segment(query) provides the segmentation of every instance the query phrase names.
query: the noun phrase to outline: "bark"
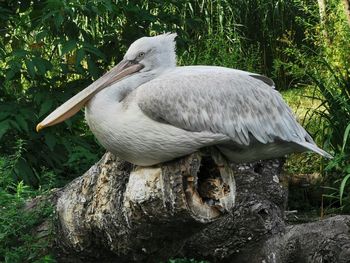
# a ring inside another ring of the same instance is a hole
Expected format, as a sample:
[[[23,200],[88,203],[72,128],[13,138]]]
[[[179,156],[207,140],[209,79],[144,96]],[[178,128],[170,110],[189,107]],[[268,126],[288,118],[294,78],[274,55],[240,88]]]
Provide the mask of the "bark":
[[[101,261],[104,257],[107,261],[118,255],[118,262],[143,261],[152,260],[156,258],[165,259],[177,253],[181,248],[185,239],[189,237],[233,207],[235,198],[235,187],[232,170],[226,162],[216,151],[204,153],[196,153],[182,159],[159,166],[149,167],[136,167],[126,162],[116,159],[112,154],[106,154],[99,163],[91,168],[84,176],[77,179],[66,187],[57,201],[57,219],[58,247],[64,248],[58,255],[66,262],[76,262],[78,256],[86,259],[97,258]]]
[[[350,26],[350,0],[343,0],[345,14],[348,22],[349,28]]]
[[[53,246],[58,262],[157,262],[173,257],[183,257],[205,259],[215,262],[344,262],[349,258],[350,238],[350,217],[337,217],[313,223],[293,226],[286,226],[284,213],[287,200],[287,184],[282,173],[283,160],[275,160],[231,166],[215,150],[197,153],[174,161],[150,168],[133,166],[108,153],[86,173],[52,195],[52,202],[57,210],[53,221],[55,237]]]
[[[326,18],[326,0],[316,0],[318,1],[319,11],[319,12],[321,23],[325,23],[324,22]]]
[[[320,23],[323,36],[325,40],[329,42],[329,39],[326,25],[327,21],[326,4],[326,0],[317,0],[318,2],[319,11],[320,19]]]

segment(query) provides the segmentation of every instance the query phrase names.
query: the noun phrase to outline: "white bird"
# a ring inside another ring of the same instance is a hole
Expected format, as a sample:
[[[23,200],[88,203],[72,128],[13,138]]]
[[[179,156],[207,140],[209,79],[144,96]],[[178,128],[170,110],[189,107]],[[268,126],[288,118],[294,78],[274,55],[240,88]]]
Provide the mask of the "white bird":
[[[143,37],[131,44],[122,61],[103,76],[55,110],[37,126],[37,130],[62,122],[73,115],[85,105],[85,117],[90,128],[101,144],[108,150],[123,159],[137,165],[148,166],[171,160],[194,152],[204,147],[216,146],[228,160],[237,163],[280,157],[290,153],[310,150],[331,159],[329,154],[318,147],[310,136],[296,120],[292,112],[274,88],[274,82],[265,76],[229,68],[209,66],[176,66],[175,40],[176,34],[164,34],[153,37]]]

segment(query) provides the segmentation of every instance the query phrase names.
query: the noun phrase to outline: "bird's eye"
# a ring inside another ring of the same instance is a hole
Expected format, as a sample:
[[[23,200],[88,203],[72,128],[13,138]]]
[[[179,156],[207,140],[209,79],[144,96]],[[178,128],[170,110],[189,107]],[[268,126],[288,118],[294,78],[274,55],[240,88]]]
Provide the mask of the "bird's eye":
[[[140,52],[138,55],[138,58],[140,58],[144,57],[145,53],[144,52]]]

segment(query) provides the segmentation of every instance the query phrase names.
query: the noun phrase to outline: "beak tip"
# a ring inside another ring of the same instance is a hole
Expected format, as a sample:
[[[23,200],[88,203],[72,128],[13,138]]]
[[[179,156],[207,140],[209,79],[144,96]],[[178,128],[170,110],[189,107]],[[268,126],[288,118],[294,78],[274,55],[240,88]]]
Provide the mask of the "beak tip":
[[[38,132],[45,127],[40,123],[36,126],[36,131]]]

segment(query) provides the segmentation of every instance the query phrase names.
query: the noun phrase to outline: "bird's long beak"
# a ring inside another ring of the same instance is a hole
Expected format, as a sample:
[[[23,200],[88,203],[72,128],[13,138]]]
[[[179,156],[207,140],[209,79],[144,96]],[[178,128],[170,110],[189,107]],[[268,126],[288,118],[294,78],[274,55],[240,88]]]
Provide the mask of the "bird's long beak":
[[[46,127],[54,125],[60,123],[76,114],[96,93],[109,86],[115,83],[125,77],[139,71],[143,68],[143,64],[136,63],[133,61],[126,60],[122,60],[122,61],[86,88],[80,92],[60,106],[49,115],[41,122],[36,127],[37,132]]]

